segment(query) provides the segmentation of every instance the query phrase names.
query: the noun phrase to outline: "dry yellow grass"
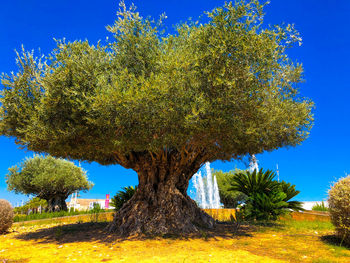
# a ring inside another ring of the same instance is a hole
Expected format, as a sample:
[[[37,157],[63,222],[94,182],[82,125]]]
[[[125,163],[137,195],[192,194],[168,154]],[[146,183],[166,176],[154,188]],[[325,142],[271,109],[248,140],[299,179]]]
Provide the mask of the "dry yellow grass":
[[[301,222],[289,220],[281,225],[268,227],[246,226],[236,235],[232,234],[231,225],[219,225],[215,231],[204,232],[200,235],[188,237],[146,238],[134,238],[122,240],[112,235],[107,235],[104,231],[105,223],[91,224],[87,223],[79,224],[71,224],[57,223],[49,225],[29,226],[15,225],[9,234],[0,236],[0,262],[10,263],[15,262],[38,262],[42,263],[49,262],[311,262],[315,263],[336,262],[350,262],[350,249],[329,244],[330,236],[334,233],[329,222]]]

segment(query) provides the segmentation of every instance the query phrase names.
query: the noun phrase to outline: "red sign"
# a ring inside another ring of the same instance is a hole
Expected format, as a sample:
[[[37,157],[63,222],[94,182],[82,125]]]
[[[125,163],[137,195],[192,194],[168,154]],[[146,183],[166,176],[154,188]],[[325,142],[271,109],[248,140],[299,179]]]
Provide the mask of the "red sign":
[[[106,200],[109,200],[110,198],[110,194],[106,194]]]

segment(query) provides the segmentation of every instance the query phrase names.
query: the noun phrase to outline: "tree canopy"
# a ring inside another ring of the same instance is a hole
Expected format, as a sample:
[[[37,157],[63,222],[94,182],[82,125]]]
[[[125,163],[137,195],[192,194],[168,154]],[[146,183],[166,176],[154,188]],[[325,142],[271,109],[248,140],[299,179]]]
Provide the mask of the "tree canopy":
[[[187,194],[189,180],[206,161],[228,160],[275,149],[286,146],[296,146],[306,139],[313,124],[312,101],[299,95],[299,85],[302,80],[302,65],[294,62],[287,55],[286,50],[302,40],[292,25],[278,26],[263,26],[263,5],[256,0],[247,1],[241,0],[234,4],[228,3],[205,14],[207,18],[197,21],[190,20],[176,26],[175,33],[164,33],[163,26],[164,15],[158,20],[142,17],[132,6],[128,9],[122,1],[115,22],[106,29],[113,34],[113,39],[93,45],[87,41],[75,41],[57,40],[57,46],[48,56],[36,58],[33,52],[22,51],[17,57],[18,73],[3,74],[0,102],[0,134],[15,138],[17,144],[36,152],[48,153],[52,156],[97,162],[104,165],[119,164],[126,168],[131,168],[138,173],[139,183],[135,195],[118,210],[110,229],[124,234],[186,232],[198,231],[198,226],[212,227],[215,221],[196,206]]]
[[[55,205],[62,209],[66,210],[65,199],[75,191],[85,191],[90,189],[94,185],[87,180],[86,172],[82,168],[78,167],[71,162],[61,159],[57,159],[50,156],[45,157],[41,156],[35,156],[32,158],[28,158],[18,165],[9,168],[9,172],[6,176],[6,182],[8,186],[8,190],[23,194],[36,196],[47,201],[49,206],[49,210],[53,210]]]
[[[302,79],[302,65],[288,59],[286,49],[302,39],[292,25],[263,27],[263,6],[256,1],[240,1],[235,5],[228,3],[207,13],[208,21],[204,23],[191,21],[178,25],[176,33],[165,35],[161,31],[162,18],[158,21],[142,17],[133,8],[127,9],[122,1],[116,22],[107,28],[114,36],[114,41],[93,45],[86,41],[57,41],[57,48],[45,58],[35,58],[33,52],[23,51],[17,58],[18,72],[2,77],[3,90],[1,95],[0,122],[0,134],[17,138],[16,142],[35,152],[45,152],[57,157],[94,161],[104,164],[119,164],[131,168],[135,164],[130,162],[132,153],[170,151],[205,151],[205,161],[218,159],[227,160],[250,153],[259,153],[281,147],[298,145],[308,136],[313,120],[311,110],[314,103],[298,95],[298,85]]]

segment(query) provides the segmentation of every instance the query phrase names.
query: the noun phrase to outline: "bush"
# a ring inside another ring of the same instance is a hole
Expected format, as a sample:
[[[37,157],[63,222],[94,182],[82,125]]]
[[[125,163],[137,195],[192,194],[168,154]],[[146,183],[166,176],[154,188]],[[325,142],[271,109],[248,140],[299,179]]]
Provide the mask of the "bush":
[[[23,206],[17,207],[14,208],[14,213],[17,214],[27,214],[31,211],[33,213],[38,213],[39,209],[40,206],[43,212],[44,211],[46,210],[48,205],[46,200],[38,198],[39,197],[34,197],[26,202]]]
[[[323,201],[320,203],[316,203],[312,208],[313,211],[328,211],[328,208]]]
[[[342,241],[350,245],[350,176],[341,179],[331,187],[329,191],[329,195],[328,199],[329,209],[331,220],[335,227],[338,235],[342,240]]]
[[[0,199],[0,234],[3,233],[4,233],[12,226],[13,220],[13,209],[10,203],[7,201],[3,199]]]
[[[235,177],[237,173],[241,172],[241,170],[237,169],[236,170],[228,172],[219,171],[215,171],[214,174],[216,177],[219,190],[220,200],[221,202],[224,206],[224,208],[235,208],[246,200],[246,195],[238,191],[233,191],[228,189],[231,187],[230,182],[230,180],[231,182],[233,177]]]
[[[125,203],[132,198],[137,189],[137,187],[130,186],[128,187],[123,187],[121,191],[117,192],[117,194],[113,197],[111,201],[111,205],[114,206],[116,211],[118,211],[124,204]]]
[[[99,203],[95,203],[94,202],[93,207],[89,212],[90,212],[90,221],[96,223],[98,222],[100,213],[104,211],[105,210],[101,209],[101,205]]]
[[[89,214],[96,213],[96,210],[92,209],[91,210],[83,211],[69,211],[71,212],[64,211],[52,212],[36,213],[32,213],[28,215],[26,215],[18,214],[14,216],[14,222],[18,222],[34,220],[47,219],[55,218],[59,217],[72,216],[84,214]],[[98,211],[99,213],[106,212],[106,210],[100,209]]]
[[[231,182],[231,188],[228,190],[238,191],[246,195],[247,199],[242,208],[244,210],[245,218],[260,221],[266,221],[277,220],[282,215],[289,212],[291,210],[302,210],[302,203],[297,201],[289,201],[299,193],[299,191],[295,190],[295,186],[285,182],[278,182],[274,179],[276,175],[271,170],[264,171],[261,168],[259,171],[255,170],[253,172],[245,171],[237,173],[235,177],[232,178]]]

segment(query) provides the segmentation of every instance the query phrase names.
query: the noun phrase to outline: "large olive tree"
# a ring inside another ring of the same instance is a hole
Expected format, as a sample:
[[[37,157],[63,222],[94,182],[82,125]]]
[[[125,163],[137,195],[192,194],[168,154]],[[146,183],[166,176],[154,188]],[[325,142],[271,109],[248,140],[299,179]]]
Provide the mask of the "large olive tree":
[[[137,192],[117,213],[109,229],[123,234],[186,232],[197,231],[199,227],[212,227],[215,221],[200,209],[186,193],[191,176],[207,161],[228,160],[288,146],[298,145],[307,138],[312,124],[312,102],[298,95],[298,84],[301,80],[303,66],[294,63],[287,57],[286,49],[301,40],[292,26],[262,27],[263,7],[256,1],[241,1],[234,5],[229,3],[208,13],[203,23],[190,21],[177,26],[176,34],[162,34],[162,18],[158,21],[140,17],[133,7],[129,9],[122,3],[115,23],[107,28],[115,37],[106,44],[91,45],[88,41],[58,41],[56,49],[43,61],[26,52],[18,57],[18,73],[4,75],[2,81],[4,87],[1,99],[0,134],[16,138],[16,143],[36,152],[45,152],[54,156],[96,162],[105,165],[117,164],[137,171],[139,182]]]
[[[9,190],[18,193],[29,195],[34,195],[47,201],[49,212],[54,211],[55,209],[67,211],[67,206],[65,200],[75,191],[85,191],[90,189],[94,185],[87,180],[86,173],[84,170],[73,163],[62,159],[57,159],[50,156],[45,157],[41,156],[35,156],[32,158],[28,158],[18,165],[9,168],[9,172],[6,176],[6,181]]]

